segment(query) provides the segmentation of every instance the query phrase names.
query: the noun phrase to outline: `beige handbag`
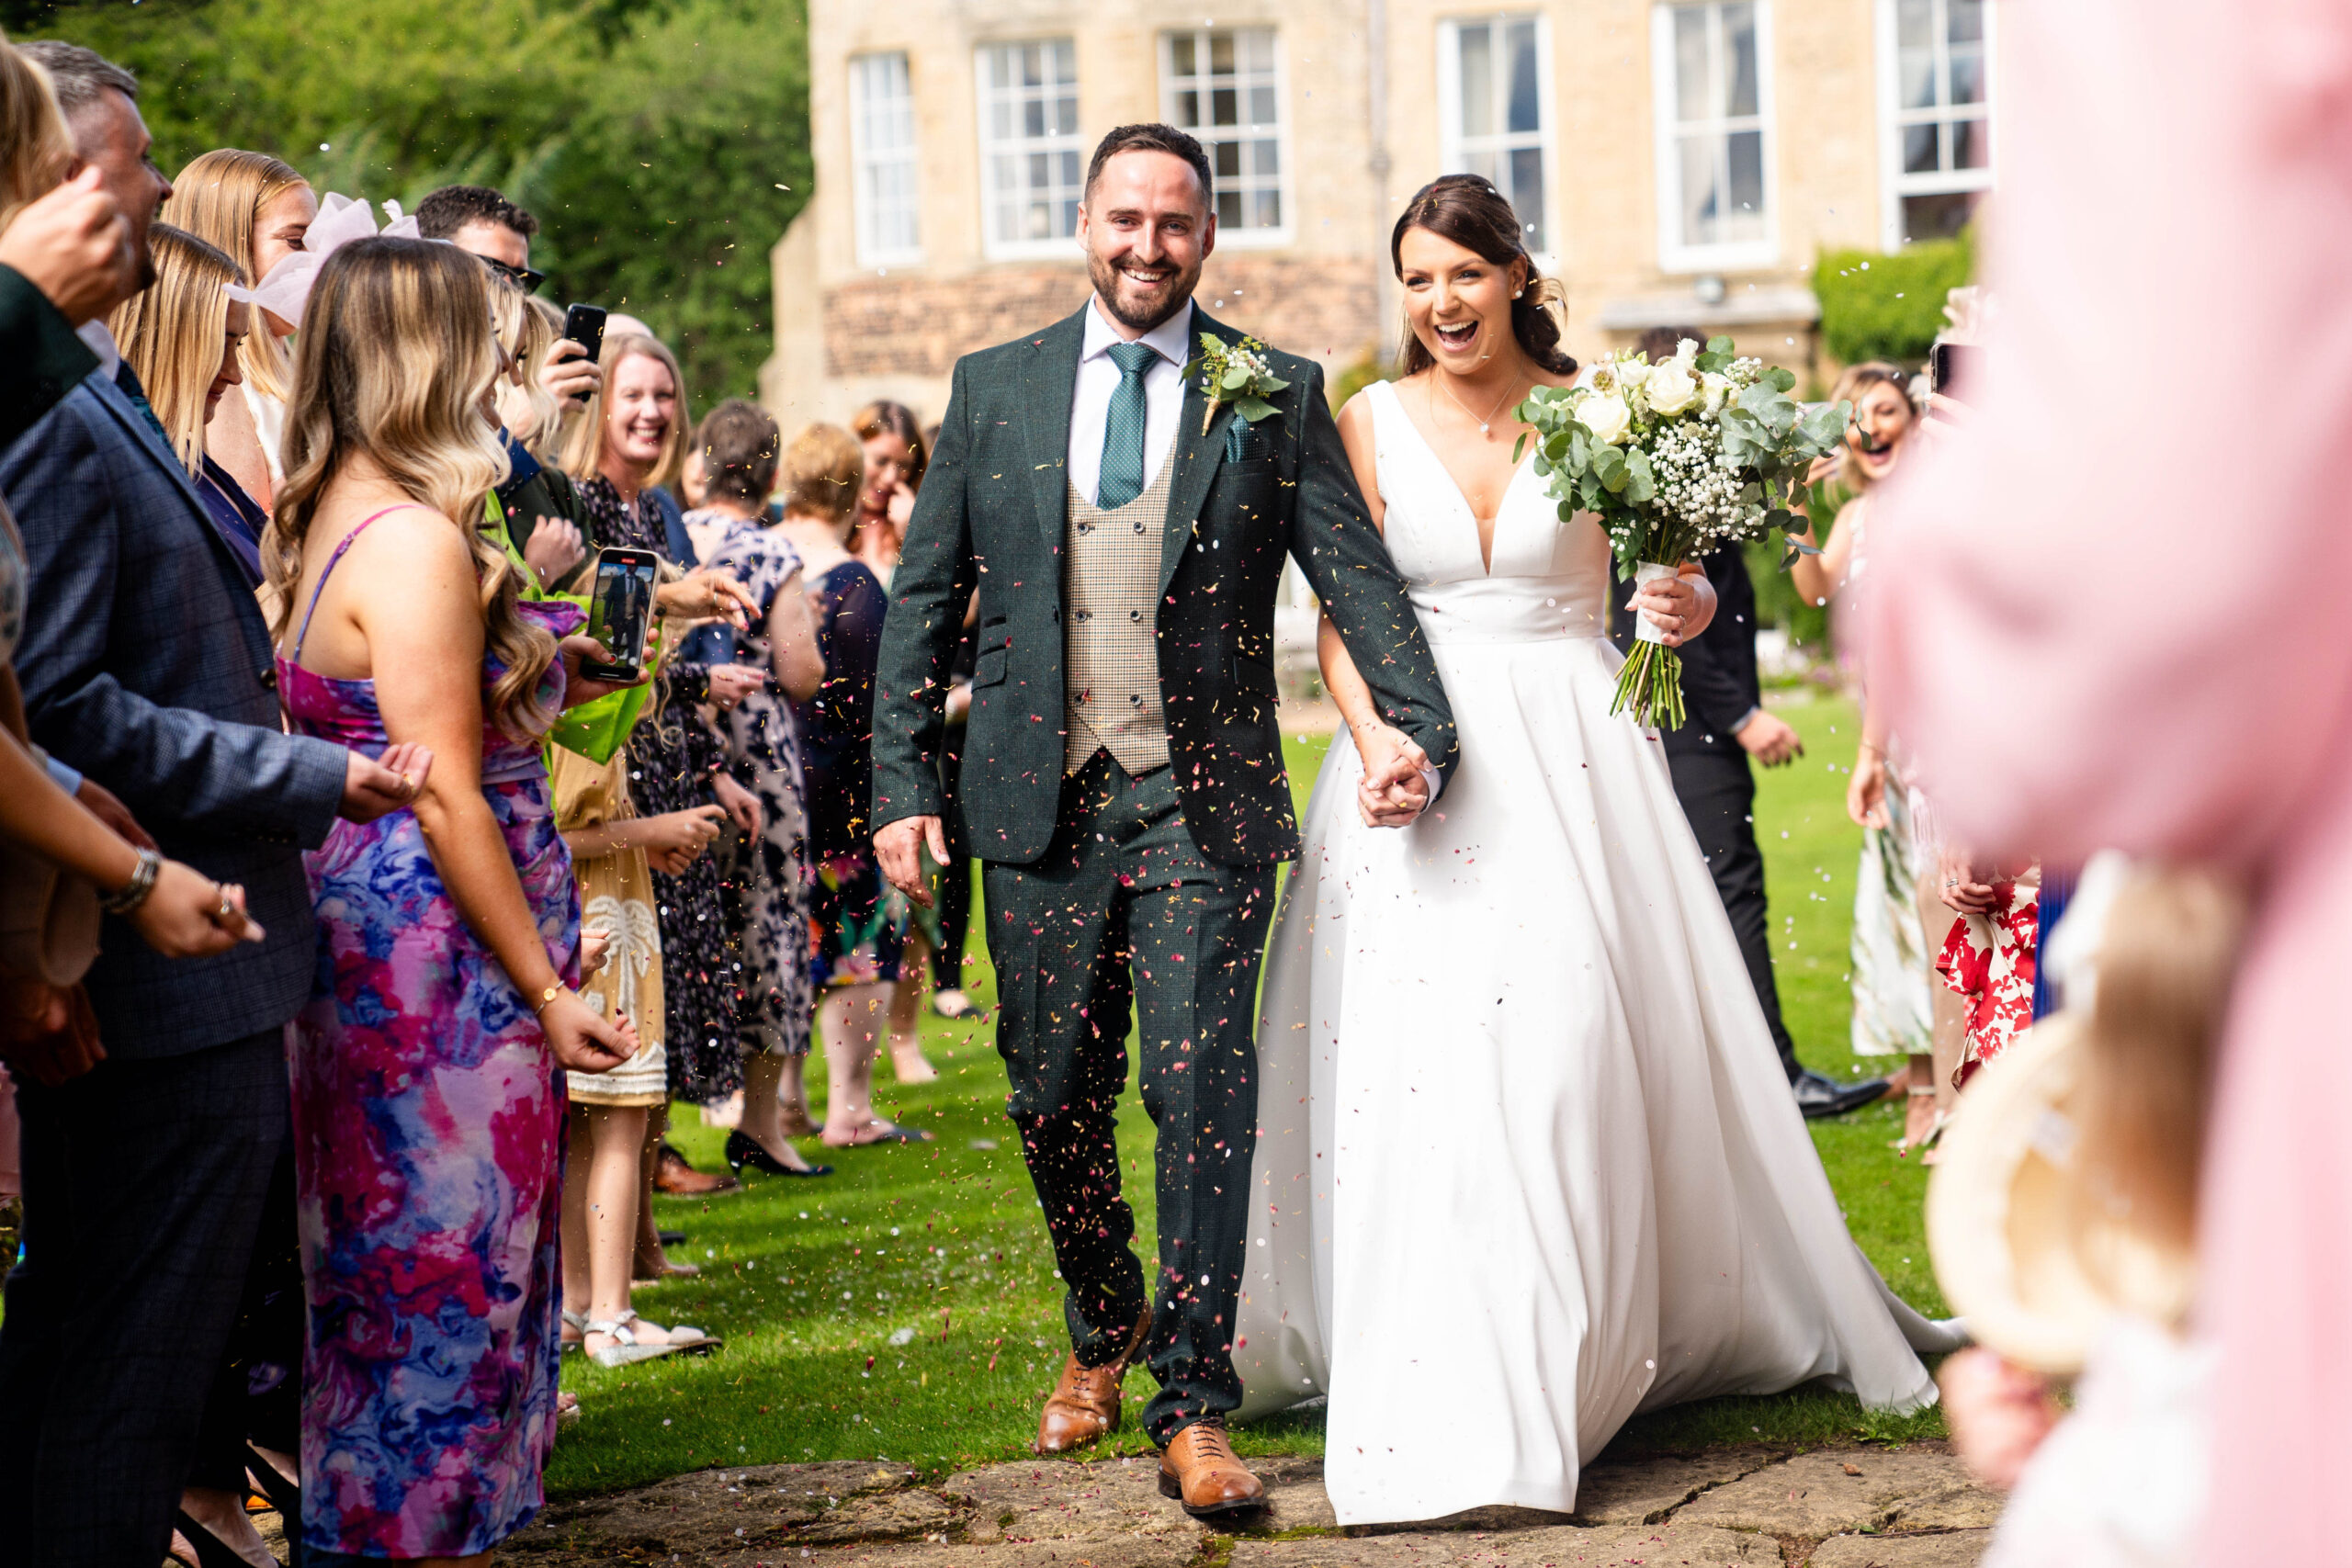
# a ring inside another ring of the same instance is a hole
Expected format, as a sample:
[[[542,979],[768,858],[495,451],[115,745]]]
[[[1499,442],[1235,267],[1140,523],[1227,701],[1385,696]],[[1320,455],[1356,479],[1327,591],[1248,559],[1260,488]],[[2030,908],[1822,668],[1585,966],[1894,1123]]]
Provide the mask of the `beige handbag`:
[[[77,984],[98,954],[102,917],[97,888],[85,877],[62,871],[51,862],[18,845],[0,840],[0,969],[61,987]]]

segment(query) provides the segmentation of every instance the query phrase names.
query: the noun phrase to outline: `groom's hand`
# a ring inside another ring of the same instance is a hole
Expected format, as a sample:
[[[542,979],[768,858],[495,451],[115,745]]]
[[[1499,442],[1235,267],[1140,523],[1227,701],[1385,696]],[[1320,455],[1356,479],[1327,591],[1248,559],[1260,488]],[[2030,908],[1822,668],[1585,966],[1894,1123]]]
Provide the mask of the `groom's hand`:
[[[1364,776],[1358,788],[1359,812],[1366,826],[1401,828],[1412,823],[1429,805],[1428,759],[1424,750],[1402,732],[1382,724],[1361,728],[1354,736],[1364,762]]]
[[[889,883],[919,906],[927,908],[934,904],[926,870],[922,863],[922,852],[927,846],[934,863],[943,867],[949,862],[942,818],[936,816],[916,816],[895,820],[875,832],[874,840],[878,863]]]

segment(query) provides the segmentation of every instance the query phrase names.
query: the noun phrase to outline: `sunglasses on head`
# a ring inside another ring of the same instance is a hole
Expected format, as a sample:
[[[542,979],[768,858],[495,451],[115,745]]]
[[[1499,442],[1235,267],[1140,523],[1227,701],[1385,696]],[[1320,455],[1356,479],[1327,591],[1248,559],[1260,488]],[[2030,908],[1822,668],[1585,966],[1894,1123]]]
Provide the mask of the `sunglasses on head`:
[[[483,265],[519,286],[527,293],[535,292],[546,280],[546,274],[533,269],[514,267],[499,260],[488,257],[477,257]]]

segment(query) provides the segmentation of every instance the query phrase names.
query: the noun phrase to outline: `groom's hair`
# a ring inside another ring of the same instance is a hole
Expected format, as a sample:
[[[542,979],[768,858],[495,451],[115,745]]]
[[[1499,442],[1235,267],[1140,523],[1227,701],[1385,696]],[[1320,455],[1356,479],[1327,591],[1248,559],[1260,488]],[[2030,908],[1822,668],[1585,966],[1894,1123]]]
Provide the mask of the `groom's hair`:
[[[1115,127],[1100,141],[1090,162],[1081,197],[1089,200],[1102,171],[1112,157],[1127,152],[1147,151],[1164,152],[1182,159],[1193,171],[1200,186],[1204,210],[1215,210],[1213,168],[1199,141],[1182,130],[1163,123],[1141,123]]]

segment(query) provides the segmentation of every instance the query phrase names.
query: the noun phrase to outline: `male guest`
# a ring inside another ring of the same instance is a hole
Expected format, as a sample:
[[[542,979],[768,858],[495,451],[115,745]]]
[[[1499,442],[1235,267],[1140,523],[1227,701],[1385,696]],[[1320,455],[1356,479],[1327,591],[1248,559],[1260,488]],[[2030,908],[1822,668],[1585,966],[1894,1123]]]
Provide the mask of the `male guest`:
[[[265,1193],[289,1134],[283,1028],[311,992],[314,931],[300,850],[321,843],[336,814],[365,821],[409,802],[415,784],[358,753],[280,731],[269,637],[245,576],[98,322],[83,330],[100,365],[0,457],[0,487],[24,534],[30,568],[28,626],[16,655],[33,739],[120,798],[171,856],[247,890],[248,908],[267,937],[209,959],[165,961],[115,922],[86,980],[105,1055],[54,1088],[19,1075],[27,1257],[9,1277],[0,1341],[0,1472],[13,1478],[19,1504],[6,1530],[9,1560],[56,1565],[161,1562],[264,1222]],[[117,292],[125,299],[153,281],[147,227],[171,187],[153,161],[133,77],[85,48],[41,41],[22,47],[50,73],[82,168],[96,168],[128,223],[136,265]]]
[[[1718,612],[1707,629],[1680,648],[1687,723],[1661,734],[1675,793],[1698,840],[1743,953],[1759,1004],[1801,1110],[1809,1119],[1839,1115],[1885,1097],[1887,1083],[1878,1077],[1847,1087],[1801,1066],[1781,1015],[1771,957],[1763,861],[1754,828],[1755,783],[1750,757],[1769,767],[1784,765],[1804,753],[1793,728],[1763,708],[1755,649],[1756,596],[1741,548],[1729,546],[1702,558],[1718,599]],[[1680,339],[1705,340],[1698,329],[1656,329],[1645,334],[1637,345],[1655,362],[1673,355]],[[1621,649],[1631,647],[1632,617],[1618,610],[1611,631]]]

